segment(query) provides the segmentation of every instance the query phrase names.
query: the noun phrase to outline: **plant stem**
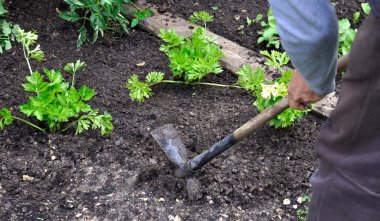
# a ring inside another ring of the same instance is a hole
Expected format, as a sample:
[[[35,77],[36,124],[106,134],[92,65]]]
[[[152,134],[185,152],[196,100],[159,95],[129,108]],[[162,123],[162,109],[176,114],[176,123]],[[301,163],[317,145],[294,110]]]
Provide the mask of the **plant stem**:
[[[13,119],[18,120],[31,126],[45,133],[46,131],[40,127],[28,121],[21,118],[19,118],[15,116],[11,116]]]
[[[76,123],[77,123],[79,119],[75,121],[74,121],[67,126],[67,127],[60,131],[62,131],[63,132],[70,128]]]
[[[27,62],[28,67],[31,75],[32,73],[33,75],[33,71],[32,71],[28,56],[27,56],[24,44],[23,45],[23,50],[24,56]]]
[[[73,73],[71,85],[71,88],[74,88],[75,82],[75,78],[76,72],[74,69]]]
[[[139,10],[141,9],[137,6],[137,5],[132,2],[128,3],[130,4],[135,8]]]
[[[201,82],[193,82],[191,83],[183,81],[166,80],[162,80],[161,82],[151,84],[150,86],[152,86],[156,84],[163,83],[181,84],[194,85],[203,85],[219,87],[230,88],[239,88],[243,89],[244,88],[236,85],[226,85],[213,83]]]

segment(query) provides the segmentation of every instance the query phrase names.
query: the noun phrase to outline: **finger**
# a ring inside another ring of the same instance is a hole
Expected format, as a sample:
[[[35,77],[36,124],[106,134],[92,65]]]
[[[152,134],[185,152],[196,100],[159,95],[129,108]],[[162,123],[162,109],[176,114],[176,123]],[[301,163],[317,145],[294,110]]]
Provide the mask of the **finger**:
[[[303,103],[299,102],[296,101],[292,99],[288,99],[288,103],[290,107],[298,110],[305,110],[306,107]]]
[[[305,105],[304,103],[305,111],[307,109],[311,109],[312,106],[311,103],[306,103]]]

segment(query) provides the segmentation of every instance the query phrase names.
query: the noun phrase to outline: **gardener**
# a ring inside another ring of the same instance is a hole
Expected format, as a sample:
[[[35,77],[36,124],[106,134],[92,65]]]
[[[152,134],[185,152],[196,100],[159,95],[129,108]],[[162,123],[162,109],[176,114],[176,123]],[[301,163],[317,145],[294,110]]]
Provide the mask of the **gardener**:
[[[380,215],[380,0],[370,0],[372,11],[358,32],[350,52],[348,72],[343,75],[342,87],[337,106],[326,123],[317,140],[316,150],[320,158],[319,168],[311,178],[313,194],[308,217],[308,221],[380,221]],[[334,9],[328,0],[310,0],[306,1],[296,0],[269,0],[271,6],[278,25],[278,30],[283,46],[289,55],[296,70],[288,89],[289,106],[302,110],[334,90],[337,61],[338,33],[338,24]]]

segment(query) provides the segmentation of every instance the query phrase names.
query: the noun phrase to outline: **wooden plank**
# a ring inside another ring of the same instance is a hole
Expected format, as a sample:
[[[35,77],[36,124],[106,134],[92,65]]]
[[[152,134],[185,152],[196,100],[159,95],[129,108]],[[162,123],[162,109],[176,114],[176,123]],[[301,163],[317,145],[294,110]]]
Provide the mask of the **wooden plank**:
[[[208,30],[207,34],[217,38],[220,45],[225,56],[221,60],[221,64],[223,68],[233,73],[240,69],[241,66],[245,64],[250,65],[254,68],[260,67],[265,71],[267,79],[271,79],[272,74],[267,73],[274,73],[274,69],[268,67],[263,63],[267,60],[265,57],[258,53],[241,46],[236,43],[231,41]],[[141,28],[157,36],[159,35],[161,29],[175,29],[179,35],[189,36],[196,25],[192,24],[186,20],[172,15],[168,13],[163,14],[157,13],[157,7],[148,3],[144,0],[139,0],[136,4],[142,8],[148,8],[155,12],[155,15],[146,19],[139,24]],[[331,93],[322,100],[314,105],[312,111],[322,116],[328,117],[333,109],[335,108],[337,101],[337,97],[335,93]]]

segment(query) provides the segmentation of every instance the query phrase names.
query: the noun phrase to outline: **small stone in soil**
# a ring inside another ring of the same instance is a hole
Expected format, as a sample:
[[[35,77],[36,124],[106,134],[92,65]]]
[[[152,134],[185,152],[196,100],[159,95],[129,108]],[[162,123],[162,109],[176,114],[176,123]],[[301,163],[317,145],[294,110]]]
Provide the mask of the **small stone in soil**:
[[[297,201],[300,205],[301,203],[302,205],[303,199],[302,197],[298,197],[297,200]]]
[[[33,181],[34,179],[35,178],[28,175],[23,175],[22,177],[23,181]]]
[[[284,205],[290,205],[290,200],[288,199],[284,199],[283,202]]]

